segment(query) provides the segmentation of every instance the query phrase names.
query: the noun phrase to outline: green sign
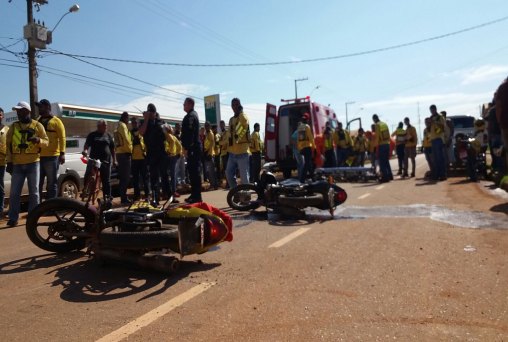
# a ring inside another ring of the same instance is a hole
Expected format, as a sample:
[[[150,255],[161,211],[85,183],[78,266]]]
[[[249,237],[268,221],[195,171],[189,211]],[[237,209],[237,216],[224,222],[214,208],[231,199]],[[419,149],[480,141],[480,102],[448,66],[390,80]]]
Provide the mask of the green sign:
[[[220,108],[220,98],[219,94],[215,94],[217,95],[212,95],[204,97],[205,109],[205,120],[209,122],[210,122],[211,125],[215,125],[213,124],[219,125],[220,119],[221,121]]]

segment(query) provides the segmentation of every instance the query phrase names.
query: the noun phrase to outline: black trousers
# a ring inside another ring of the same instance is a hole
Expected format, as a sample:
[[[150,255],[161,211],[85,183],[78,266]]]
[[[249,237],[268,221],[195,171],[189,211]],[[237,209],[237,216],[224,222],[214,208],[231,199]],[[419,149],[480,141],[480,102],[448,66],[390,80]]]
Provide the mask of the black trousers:
[[[313,177],[313,170],[312,151],[310,147],[304,147],[300,152],[300,153],[304,158],[304,165],[302,174],[300,178],[300,182],[304,183],[306,179],[308,174],[310,179],[311,178]]]
[[[201,152],[198,148],[194,150],[189,150],[187,156],[187,168],[189,173],[189,177],[191,186],[191,198],[198,201],[202,200],[201,193],[201,175],[202,157]]]
[[[155,157],[152,155],[149,159],[148,166],[149,164],[150,181],[152,189],[153,197],[154,201],[158,202],[160,197],[160,190],[162,185],[162,190],[168,197],[171,193],[170,188],[168,171],[169,163],[169,158],[166,154]]]
[[[259,182],[259,176],[261,169],[261,152],[254,152],[251,154],[250,173],[249,172],[251,180],[250,178],[251,183],[258,182]]]
[[[132,179],[134,191],[134,195],[137,200],[140,196],[140,182],[143,186],[145,197],[150,197],[150,190],[146,160],[142,159],[140,160],[132,160],[131,166],[132,174]]]

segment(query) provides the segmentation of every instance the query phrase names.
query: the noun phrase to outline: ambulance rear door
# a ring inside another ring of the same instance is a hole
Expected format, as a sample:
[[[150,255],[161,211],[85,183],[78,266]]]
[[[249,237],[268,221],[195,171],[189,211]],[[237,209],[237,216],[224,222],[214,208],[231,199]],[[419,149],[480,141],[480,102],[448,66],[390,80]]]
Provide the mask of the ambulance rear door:
[[[267,103],[266,108],[265,133],[265,161],[276,161],[278,157],[277,152],[277,133],[278,127],[277,106]]]

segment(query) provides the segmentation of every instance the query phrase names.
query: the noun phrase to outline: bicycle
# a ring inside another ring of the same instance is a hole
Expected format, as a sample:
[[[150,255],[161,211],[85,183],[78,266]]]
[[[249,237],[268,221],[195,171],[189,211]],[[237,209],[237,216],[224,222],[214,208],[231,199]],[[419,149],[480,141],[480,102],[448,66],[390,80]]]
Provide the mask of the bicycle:
[[[91,203],[93,206],[98,198],[99,193],[101,189],[101,179],[100,168],[103,163],[108,164],[108,162],[97,160],[99,159],[91,159],[84,156],[80,158],[82,162],[88,165],[88,163],[92,163],[92,167],[83,187],[83,191],[81,195],[81,199],[85,202],[87,206]]]

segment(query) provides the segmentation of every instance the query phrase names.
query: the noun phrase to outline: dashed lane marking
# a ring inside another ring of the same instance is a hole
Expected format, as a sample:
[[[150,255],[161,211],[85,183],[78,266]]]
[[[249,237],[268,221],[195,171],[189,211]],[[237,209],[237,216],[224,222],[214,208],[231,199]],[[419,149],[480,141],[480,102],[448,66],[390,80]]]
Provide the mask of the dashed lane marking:
[[[296,231],[281,239],[270,245],[268,248],[278,248],[289,242],[294,239],[310,230],[310,228],[301,228]]]
[[[142,328],[147,326],[176,308],[207,290],[216,284],[213,282],[209,282],[205,283],[202,283],[192,288],[145,314],[107,335],[96,341],[99,342],[112,342],[120,341],[128,337]]]
[[[361,196],[357,198],[359,199],[363,199],[366,198],[371,195],[370,193],[366,193]]]
[[[375,188],[376,190],[380,190],[384,188],[386,186],[383,185],[381,185]]]

